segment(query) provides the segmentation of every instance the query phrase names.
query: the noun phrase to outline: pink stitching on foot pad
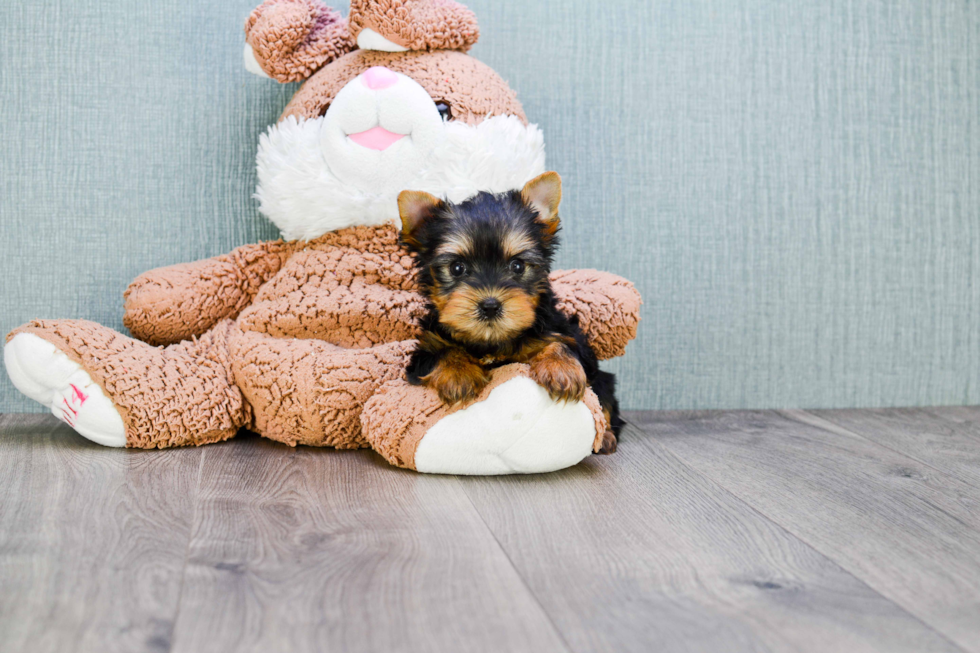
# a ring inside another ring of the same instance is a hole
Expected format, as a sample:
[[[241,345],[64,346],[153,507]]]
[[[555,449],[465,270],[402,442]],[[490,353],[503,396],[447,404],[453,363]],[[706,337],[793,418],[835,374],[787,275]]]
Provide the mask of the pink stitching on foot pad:
[[[69,404],[69,398],[63,398],[63,403],[68,412],[63,409],[59,418],[74,429],[78,415],[78,409],[82,407],[89,397],[74,384],[70,384],[72,391]]]
[[[85,402],[89,397],[80,390],[73,384],[69,384],[73,390],[73,404],[77,399],[79,407],[83,406]]]

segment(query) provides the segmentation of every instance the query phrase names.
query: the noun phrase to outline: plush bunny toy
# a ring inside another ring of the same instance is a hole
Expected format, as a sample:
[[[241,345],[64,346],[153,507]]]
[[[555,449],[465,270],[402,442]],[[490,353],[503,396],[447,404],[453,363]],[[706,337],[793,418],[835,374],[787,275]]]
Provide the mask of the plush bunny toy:
[[[18,390],[44,404],[85,438],[104,445],[148,448],[206,444],[231,438],[244,426],[280,443],[347,448],[372,447],[393,464],[425,472],[483,474],[550,471],[576,464],[593,451],[607,426],[591,390],[582,403],[554,403],[519,364],[495,370],[492,382],[474,403],[448,409],[433,392],[404,382],[404,370],[424,307],[409,256],[399,247],[397,194],[404,189],[422,190],[458,201],[484,189],[498,192],[518,188],[545,170],[543,134],[529,122],[514,94],[495,72],[466,54],[479,35],[472,12],[450,0],[352,0],[349,21],[316,0],[266,0],[246,21],[246,67],[281,82],[306,80],[274,126],[261,138],[257,160],[260,210],[281,229],[284,240],[242,246],[217,258],[153,270],[136,279],[125,294],[125,324],[135,339],[88,321],[39,319],[10,333],[4,351],[7,370]],[[551,277],[563,311],[576,315],[601,359],[621,355],[636,331],[640,299],[630,282],[597,271],[562,271]]]

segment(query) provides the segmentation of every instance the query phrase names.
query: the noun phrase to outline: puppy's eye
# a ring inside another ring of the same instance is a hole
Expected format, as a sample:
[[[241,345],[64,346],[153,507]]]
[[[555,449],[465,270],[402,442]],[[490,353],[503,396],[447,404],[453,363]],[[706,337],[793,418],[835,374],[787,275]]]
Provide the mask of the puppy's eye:
[[[456,261],[450,264],[449,269],[451,275],[456,278],[460,278],[466,274],[467,270],[466,264],[460,261]]]
[[[509,267],[510,271],[516,276],[521,276],[525,271],[526,266],[523,261],[518,260],[514,260],[510,262]]]
[[[453,118],[451,109],[449,104],[443,101],[437,101],[436,104],[436,108],[444,122],[451,120]]]

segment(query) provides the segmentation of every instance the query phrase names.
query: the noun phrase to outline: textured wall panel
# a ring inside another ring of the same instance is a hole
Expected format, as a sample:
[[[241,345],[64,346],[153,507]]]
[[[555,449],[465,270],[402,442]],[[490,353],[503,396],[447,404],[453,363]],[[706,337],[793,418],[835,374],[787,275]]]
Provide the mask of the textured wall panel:
[[[980,4],[963,0],[629,1],[469,0],[481,20],[483,39],[473,53],[496,68],[518,90],[531,119],[545,128],[551,165],[566,178],[564,266],[602,267],[637,281],[647,301],[639,340],[611,368],[620,373],[624,403],[628,408],[757,407],[980,403]],[[131,278],[152,267],[209,256],[277,233],[255,209],[253,160],[258,137],[295,90],[247,74],[241,66],[242,23],[254,2],[6,0],[0,6],[0,331],[35,317],[86,317],[121,329],[122,292]],[[2,377],[0,411],[33,410]]]

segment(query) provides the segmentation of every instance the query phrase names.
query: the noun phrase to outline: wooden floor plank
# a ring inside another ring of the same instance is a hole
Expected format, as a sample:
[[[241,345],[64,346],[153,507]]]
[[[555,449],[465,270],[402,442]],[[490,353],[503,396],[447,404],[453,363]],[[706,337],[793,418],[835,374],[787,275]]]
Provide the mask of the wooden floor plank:
[[[980,411],[974,409],[972,414],[961,409],[947,408],[896,408],[867,410],[832,410],[806,411],[808,413],[917,460],[980,489]]]
[[[643,428],[675,455],[811,545],[887,597],[969,650],[980,651],[980,498],[973,487],[924,464],[839,428],[830,430],[814,425],[807,413],[789,412],[693,413],[646,413],[636,417]]]
[[[957,650],[939,629],[967,650],[976,650],[980,510],[976,487],[939,471],[944,460],[927,447],[910,458],[897,452],[896,437],[873,432],[870,417],[853,430],[803,412],[778,413],[639,415],[651,438],[629,433],[617,453],[550,476],[471,479],[424,476],[392,469],[371,453],[287,448],[254,438],[204,448],[158,452],[119,451],[88,444],[49,417],[0,415],[0,651],[393,650],[459,651],[744,650]],[[924,413],[970,434],[978,409],[944,409]]]
[[[544,476],[461,479],[465,491],[574,652],[594,651],[928,651],[959,650],[954,644],[814,550],[678,460],[657,441],[630,430],[614,456],[593,457],[575,468]]]
[[[0,629],[0,652],[50,652],[167,651],[177,608],[183,562],[191,528],[201,451],[196,449],[160,452],[110,449],[87,442],[51,416],[0,416]]]
[[[977,425],[980,424],[980,406],[945,406],[936,408],[924,408],[920,409],[937,415],[941,414],[945,418],[959,424],[965,424],[974,433]]]
[[[374,453],[286,447],[254,437],[208,447],[202,477],[200,503],[190,549],[173,648],[177,652],[258,651],[426,651],[563,651],[568,649],[474,510],[454,477],[426,476],[390,467]]]

